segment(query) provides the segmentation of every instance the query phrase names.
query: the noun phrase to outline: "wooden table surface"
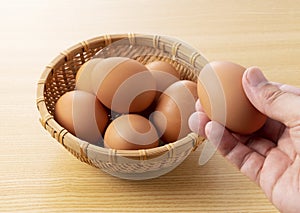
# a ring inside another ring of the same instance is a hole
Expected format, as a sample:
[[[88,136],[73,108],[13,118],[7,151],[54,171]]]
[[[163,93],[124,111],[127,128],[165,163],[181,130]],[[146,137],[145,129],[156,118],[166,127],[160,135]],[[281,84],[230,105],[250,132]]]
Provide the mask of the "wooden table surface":
[[[98,0],[32,1],[1,1],[0,25],[1,29],[0,73],[0,141],[1,145],[0,160],[0,212],[10,211],[23,212],[86,212],[90,211],[101,212],[268,212],[277,212],[259,188],[245,177],[238,170],[217,154],[204,166],[198,166],[198,159],[201,152],[201,147],[190,155],[178,168],[160,178],[144,181],[128,181],[115,178],[81,162],[71,155],[44,130],[38,121],[39,115],[35,103],[37,82],[45,66],[63,50],[81,41],[103,34],[135,32],[142,33],[169,35],[185,41],[203,53],[208,60],[227,60],[239,63],[245,66],[259,65],[270,80],[300,86],[300,1],[275,1],[195,0],[145,0],[141,1],[127,0]]]

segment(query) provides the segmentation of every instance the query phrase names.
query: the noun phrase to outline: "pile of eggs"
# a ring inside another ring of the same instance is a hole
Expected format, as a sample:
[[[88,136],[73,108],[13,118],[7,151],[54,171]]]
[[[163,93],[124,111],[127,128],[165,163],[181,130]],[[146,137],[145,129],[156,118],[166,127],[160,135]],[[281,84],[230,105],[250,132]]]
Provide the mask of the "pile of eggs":
[[[145,65],[135,60],[124,57],[110,57],[108,58],[95,58],[88,61],[81,66],[77,73],[75,90],[66,93],[59,98],[55,106],[55,112],[54,116],[57,122],[65,128],[71,133],[81,139],[93,144],[113,149],[132,150],[152,148],[159,146],[161,142],[166,143],[173,142],[184,137],[191,131],[188,126],[188,120],[190,115],[195,111],[194,107],[197,99],[197,87],[196,83],[188,80],[180,80],[180,76],[176,70],[171,64],[161,61],[155,61]]]

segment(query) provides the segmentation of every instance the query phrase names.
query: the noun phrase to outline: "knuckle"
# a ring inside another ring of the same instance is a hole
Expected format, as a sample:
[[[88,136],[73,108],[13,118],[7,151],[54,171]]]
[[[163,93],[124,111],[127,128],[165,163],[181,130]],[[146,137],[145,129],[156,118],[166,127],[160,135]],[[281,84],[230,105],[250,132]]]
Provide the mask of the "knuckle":
[[[265,104],[268,106],[273,105],[277,100],[278,102],[279,98],[283,96],[286,92],[283,91],[274,86],[269,85],[264,89],[263,96],[264,101],[265,99]]]

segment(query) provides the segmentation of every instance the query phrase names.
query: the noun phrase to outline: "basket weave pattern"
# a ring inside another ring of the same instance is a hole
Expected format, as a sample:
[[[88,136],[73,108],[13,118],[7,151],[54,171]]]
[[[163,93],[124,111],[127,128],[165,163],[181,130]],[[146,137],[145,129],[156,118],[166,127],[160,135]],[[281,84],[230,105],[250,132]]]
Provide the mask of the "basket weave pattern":
[[[191,133],[184,138],[173,143],[151,149],[143,150],[115,150],[103,148],[93,145],[74,136],[61,126],[54,119],[54,108],[57,101],[63,94],[75,89],[75,76],[80,67],[87,61],[94,57],[96,53],[99,57],[122,56],[132,58],[144,64],[157,60],[166,61],[172,64],[179,73],[182,79],[196,81],[200,69],[206,64],[206,60],[196,51],[192,48],[174,39],[168,37],[147,35],[123,34],[119,35],[110,35],[100,36],[80,43],[62,52],[47,66],[42,74],[37,87],[37,106],[41,116],[40,120],[42,125],[51,135],[54,138],[80,160],[96,167],[100,168],[109,173],[117,174],[134,174],[161,170],[174,167],[181,163],[189,154],[201,141],[196,134]]]

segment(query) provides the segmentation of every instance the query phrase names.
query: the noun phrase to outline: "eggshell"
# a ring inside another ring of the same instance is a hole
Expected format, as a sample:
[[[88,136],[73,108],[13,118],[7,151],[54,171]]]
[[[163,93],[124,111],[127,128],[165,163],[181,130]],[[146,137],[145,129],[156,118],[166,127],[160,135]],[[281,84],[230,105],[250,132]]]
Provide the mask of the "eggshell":
[[[97,65],[100,64],[98,63],[104,59],[100,58],[94,58],[96,59],[92,59],[84,63],[79,69],[76,75],[76,84],[75,88],[78,90],[80,90],[85,91],[90,93],[95,94],[92,83],[92,72],[95,70],[97,70]]]
[[[76,90],[74,91],[68,92],[61,96],[58,100],[55,106],[55,119],[59,124],[65,128],[71,133],[81,139],[96,145],[102,145],[104,131],[108,123],[108,115],[105,109],[99,101],[95,96],[87,92]]]
[[[146,66],[150,71],[157,70],[161,71],[166,72],[174,76],[179,79],[180,77],[179,73],[176,70],[170,63],[163,61],[154,61],[152,62],[147,64]]]
[[[126,114],[128,115],[123,115],[119,117],[112,121],[112,122],[108,127],[105,134],[104,139],[104,143],[105,147],[114,149],[123,150],[134,150],[152,148],[157,147],[159,143],[158,141],[159,137],[158,136],[155,128],[151,122],[147,119],[139,115],[135,114]]]
[[[188,80],[182,80],[174,83],[166,89],[160,97],[157,104],[155,111],[151,115],[150,119],[154,124],[162,140],[166,143],[173,142],[186,136],[191,132],[188,125],[188,120],[190,116],[195,110],[195,103],[197,99],[197,87],[196,83]]]
[[[122,57],[110,57],[99,62],[92,73],[92,81],[93,89],[97,97],[105,106],[118,113],[127,113],[140,112],[147,108],[154,100],[156,93],[156,82],[149,70],[142,64],[135,60]]]
[[[246,69],[240,65],[229,62],[217,61],[208,64],[202,69],[199,75],[197,87],[198,94],[202,107],[210,119],[217,121],[225,126],[232,131],[242,134],[250,134],[262,127],[266,120],[266,116],[261,113],[251,104],[243,90],[242,83],[242,78],[243,74]]]
[[[180,80],[180,76],[179,74],[173,66],[167,62],[161,61],[155,61],[146,65],[146,66],[149,70],[153,76],[156,82],[156,88],[157,92],[154,102],[156,102],[163,91],[172,84]]]

